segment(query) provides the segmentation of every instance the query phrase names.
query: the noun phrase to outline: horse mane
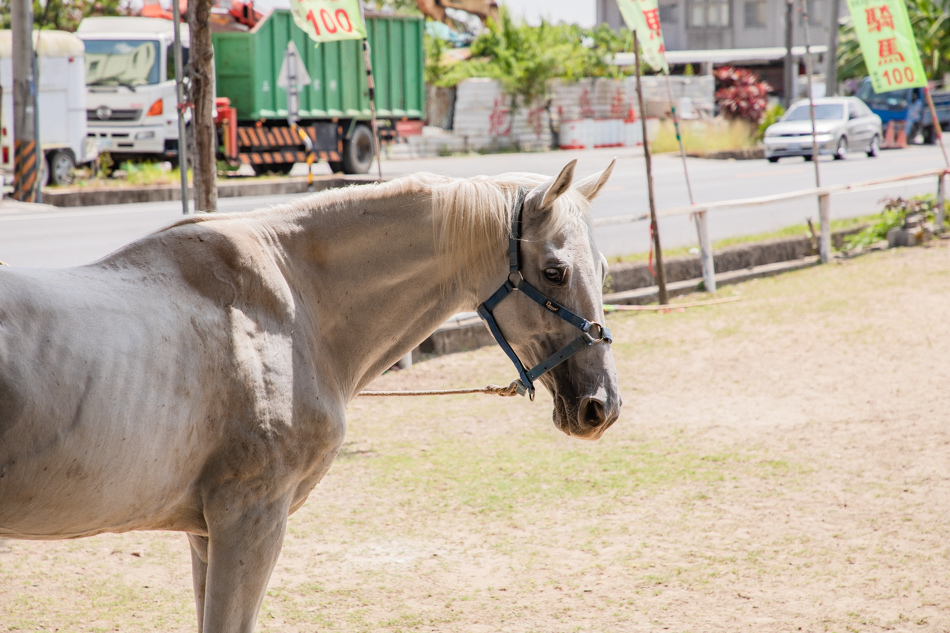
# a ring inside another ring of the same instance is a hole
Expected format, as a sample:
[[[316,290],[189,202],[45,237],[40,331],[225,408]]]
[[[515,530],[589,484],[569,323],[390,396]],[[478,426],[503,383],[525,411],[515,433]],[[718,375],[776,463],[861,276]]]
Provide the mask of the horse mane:
[[[533,188],[549,180],[547,176],[529,173],[508,173],[497,176],[478,176],[470,178],[454,178],[427,172],[419,172],[379,184],[357,185],[323,191],[286,204],[271,206],[240,214],[214,214],[194,216],[180,220],[159,232],[178,226],[227,218],[264,219],[272,212],[281,211],[311,215],[318,209],[344,208],[356,201],[366,200],[383,201],[398,196],[428,195],[431,199],[433,235],[437,252],[446,270],[459,271],[454,282],[464,282],[468,273],[477,275],[497,264],[498,258],[506,252],[508,239],[511,234],[511,217],[516,196],[521,188]],[[559,197],[540,229],[539,238],[547,239],[579,220],[589,224],[589,201],[573,187]]]

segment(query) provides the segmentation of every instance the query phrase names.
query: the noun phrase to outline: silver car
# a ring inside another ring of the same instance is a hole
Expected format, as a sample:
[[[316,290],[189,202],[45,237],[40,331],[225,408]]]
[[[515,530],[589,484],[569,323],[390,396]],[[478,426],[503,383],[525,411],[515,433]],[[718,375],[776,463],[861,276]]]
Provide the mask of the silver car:
[[[815,137],[819,154],[833,155],[836,160],[844,159],[849,150],[863,151],[870,157],[877,156],[880,149],[882,130],[881,119],[860,100],[853,97],[831,97],[814,99],[815,125]],[[802,100],[794,103],[780,120],[767,128],[764,138],[765,157],[771,162],[777,162],[779,158],[789,156],[802,156],[807,161],[812,160],[812,131],[808,100]]]

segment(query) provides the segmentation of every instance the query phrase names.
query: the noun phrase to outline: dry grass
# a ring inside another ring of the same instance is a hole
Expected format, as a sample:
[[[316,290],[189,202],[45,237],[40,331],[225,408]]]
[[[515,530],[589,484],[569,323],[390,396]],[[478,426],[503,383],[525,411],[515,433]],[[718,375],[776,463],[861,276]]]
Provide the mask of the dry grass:
[[[694,121],[680,121],[680,130],[685,151],[690,154],[704,155],[716,152],[749,149],[756,147],[757,143],[754,137],[755,131],[750,125],[743,121],[718,119]],[[655,153],[672,152],[679,152],[679,145],[672,120],[663,120],[649,148]]]
[[[340,457],[305,507],[295,515],[259,621],[258,631],[488,632],[651,631],[950,631],[950,428],[945,401],[950,353],[950,248],[890,251],[728,289],[743,301],[683,312],[609,315],[625,402],[623,419],[596,444],[562,437],[550,422],[550,401],[541,393],[537,402],[477,396],[436,399],[363,399],[351,404],[348,440]],[[0,631],[194,631],[187,546],[182,535],[129,534],[58,543],[1,542],[0,555]],[[431,360],[377,380],[378,388],[448,387],[503,383],[513,371],[495,348]]]

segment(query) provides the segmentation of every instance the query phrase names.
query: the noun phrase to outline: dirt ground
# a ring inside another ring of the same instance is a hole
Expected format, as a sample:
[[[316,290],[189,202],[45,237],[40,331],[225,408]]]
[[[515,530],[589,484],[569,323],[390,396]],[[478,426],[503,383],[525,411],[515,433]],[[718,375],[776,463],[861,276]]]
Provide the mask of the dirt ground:
[[[742,301],[666,314],[610,315],[625,405],[621,420],[596,444],[565,438],[550,424],[551,401],[543,392],[535,403],[484,396],[407,399],[359,399],[350,406],[348,439],[343,452],[303,509],[295,514],[259,620],[258,632],[517,632],[950,631],[950,427],[946,405],[950,358],[950,246],[873,253],[850,261],[722,289]],[[135,533],[56,543],[0,541],[0,631],[195,631],[187,544],[181,534]],[[382,377],[374,387],[388,389],[505,384],[514,374],[498,348],[433,359]]]

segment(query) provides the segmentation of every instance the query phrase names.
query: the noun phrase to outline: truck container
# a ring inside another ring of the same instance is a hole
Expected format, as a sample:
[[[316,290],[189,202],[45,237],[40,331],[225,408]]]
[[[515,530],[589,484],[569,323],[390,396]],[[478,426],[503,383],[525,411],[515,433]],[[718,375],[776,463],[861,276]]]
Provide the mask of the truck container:
[[[34,45],[39,63],[38,75],[39,145],[42,152],[39,175],[40,184],[68,184],[72,179],[72,171],[76,165],[93,161],[98,155],[96,144],[87,138],[85,95],[84,47],[82,41],[71,33],[47,30],[33,32]],[[4,29],[0,34],[0,171],[5,177],[12,176],[14,169],[14,134],[12,32]]]
[[[252,165],[257,171],[288,171],[293,164],[305,160],[307,151],[287,120],[296,113],[299,127],[309,135],[315,153],[335,170],[365,174],[374,158],[369,95],[360,39],[315,44],[294,22],[290,10],[276,9],[249,31],[213,32],[217,97],[227,97],[236,120],[236,145],[226,130],[222,130],[227,158]],[[375,85],[375,105],[382,140],[395,138],[399,121],[422,120],[425,115],[424,52],[424,21],[417,17],[369,14],[366,21]],[[310,81],[299,87],[299,110],[295,113],[288,112],[288,88],[281,86],[280,73],[291,41]]]

